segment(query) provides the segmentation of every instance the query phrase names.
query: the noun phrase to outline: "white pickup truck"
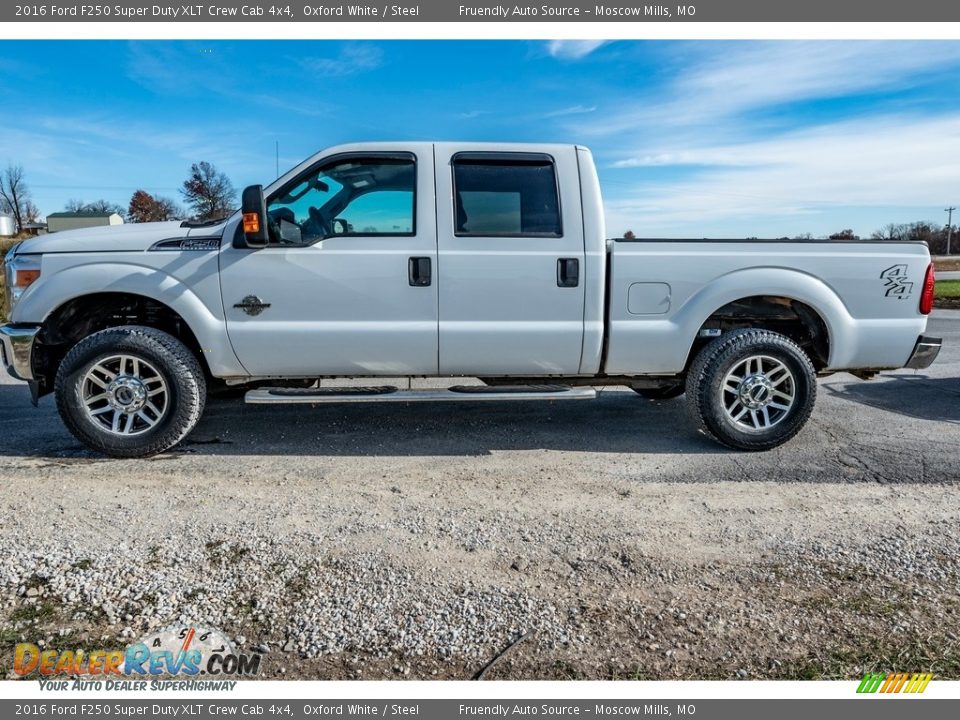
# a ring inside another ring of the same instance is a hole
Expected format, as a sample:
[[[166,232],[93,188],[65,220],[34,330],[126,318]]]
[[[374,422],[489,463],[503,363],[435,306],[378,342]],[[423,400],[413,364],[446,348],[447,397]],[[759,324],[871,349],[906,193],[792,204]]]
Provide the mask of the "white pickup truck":
[[[4,363],[12,374],[28,382],[34,399],[53,391],[64,424],[86,445],[108,455],[131,457],[163,452],[185,438],[202,414],[208,385],[247,387],[247,403],[560,400],[594,398],[596,385],[625,385],[652,399],[685,395],[701,429],[727,446],[747,450],[771,449],[797,434],[813,410],[817,376],[843,370],[867,378],[882,368],[927,368],[940,350],[940,339],[924,336],[935,281],[927,247],[923,243],[723,240],[608,240],[595,164],[588,149],[579,146],[410,142],[343,145],[316,154],[265,188],[253,185],[243,192],[241,210],[225,220],[204,224],[170,222],[79,230],[30,239],[10,251],[5,262],[12,322],[0,328]],[[392,386],[325,387],[321,377],[472,377],[485,383],[431,390],[402,390]]]

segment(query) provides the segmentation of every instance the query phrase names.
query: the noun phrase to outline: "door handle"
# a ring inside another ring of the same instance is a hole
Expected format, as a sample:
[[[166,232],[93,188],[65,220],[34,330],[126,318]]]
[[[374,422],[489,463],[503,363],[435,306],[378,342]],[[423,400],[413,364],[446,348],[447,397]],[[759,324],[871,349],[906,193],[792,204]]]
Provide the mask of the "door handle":
[[[560,258],[557,262],[557,287],[577,287],[579,284],[579,259],[575,258]]]
[[[408,280],[410,286],[419,287],[423,287],[430,286],[432,282],[432,265],[430,257],[411,257],[408,261]]]

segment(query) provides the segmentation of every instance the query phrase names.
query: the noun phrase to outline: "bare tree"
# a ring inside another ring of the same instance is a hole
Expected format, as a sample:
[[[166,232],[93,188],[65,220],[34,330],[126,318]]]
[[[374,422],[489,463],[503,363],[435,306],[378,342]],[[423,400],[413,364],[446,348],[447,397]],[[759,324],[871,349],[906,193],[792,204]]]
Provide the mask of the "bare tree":
[[[65,209],[67,212],[82,213],[106,213],[110,214],[115,213],[124,216],[126,210],[120,205],[103,199],[99,199],[91,202],[86,202],[76,199],[72,199],[67,202]]]
[[[29,190],[25,182],[23,166],[10,164],[0,175],[0,203],[5,211],[13,215],[17,231],[21,231],[24,223],[29,222],[29,216],[39,214],[36,208],[31,202]]]
[[[190,175],[184,182],[180,192],[198,220],[210,220],[225,217],[232,213],[235,208],[236,190],[227,176],[210,163],[204,161],[192,165]]]
[[[39,222],[41,218],[41,214],[39,209],[33,202],[28,200],[24,204],[24,210],[23,219],[26,224]]]
[[[871,239],[878,240],[903,240],[908,232],[908,226],[903,224],[889,223],[876,231],[871,235]]]

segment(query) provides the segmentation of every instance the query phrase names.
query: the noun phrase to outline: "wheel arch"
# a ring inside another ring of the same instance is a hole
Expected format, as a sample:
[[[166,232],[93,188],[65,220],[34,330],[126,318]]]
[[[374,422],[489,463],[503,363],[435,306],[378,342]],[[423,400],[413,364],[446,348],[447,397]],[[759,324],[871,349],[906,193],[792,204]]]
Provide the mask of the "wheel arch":
[[[844,330],[852,326],[852,319],[839,295],[820,279],[799,271],[780,268],[752,268],[728,274],[710,283],[689,299],[679,313],[678,323],[691,330],[686,350],[684,367],[688,369],[698,350],[712,338],[701,336],[701,331],[718,327],[723,331],[751,326],[778,331],[795,340],[809,352],[818,371],[831,366],[831,360],[844,344]]]
[[[175,308],[151,296],[132,292],[109,290],[78,295],[57,305],[44,317],[34,355],[34,376],[39,383],[40,395],[51,391],[59,364],[74,345],[85,337],[104,329],[132,325],[151,327],[166,332],[184,343],[197,359],[207,376],[211,376],[211,370],[204,344],[191,325]]]
[[[776,331],[790,338],[807,352],[816,369],[820,371],[829,365],[831,343],[830,332],[826,322],[821,314],[809,304],[795,298],[779,295],[751,295],[731,301],[720,307],[701,323],[688,355],[687,368],[693,357],[713,336],[705,333],[712,331],[723,333],[733,330],[752,327]]]

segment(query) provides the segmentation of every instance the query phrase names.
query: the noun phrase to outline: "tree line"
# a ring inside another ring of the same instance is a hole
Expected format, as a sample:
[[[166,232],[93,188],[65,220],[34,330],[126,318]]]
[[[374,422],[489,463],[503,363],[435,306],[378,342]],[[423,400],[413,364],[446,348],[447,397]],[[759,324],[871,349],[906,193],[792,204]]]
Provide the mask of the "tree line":
[[[134,190],[127,207],[102,199],[87,201],[72,199],[65,204],[64,212],[117,213],[128,222],[137,223],[185,219],[204,221],[227,217],[236,209],[237,191],[227,175],[216,168],[212,163],[202,161],[191,165],[189,175],[178,190],[186,208],[170,198],[152,194],[143,189]],[[13,216],[18,234],[26,225],[38,222],[43,215],[32,201],[32,195],[25,179],[25,173],[21,165],[10,164],[0,175],[0,212]]]
[[[110,201],[100,199],[89,202],[71,199],[64,209],[69,212],[94,212],[117,213],[128,222],[137,223],[182,219],[205,221],[226,217],[236,209],[237,192],[229,177],[208,161],[191,164],[189,175],[178,191],[187,207],[185,209],[171,198],[152,194],[140,188],[134,191],[126,208]],[[34,203],[25,180],[23,166],[11,164],[0,174],[0,212],[12,215],[18,232],[27,224],[38,222],[42,214]],[[952,234],[951,248],[955,253],[960,252],[960,240],[956,226],[951,228],[924,221],[903,224],[889,223],[871,234],[869,240],[923,241],[927,243],[932,254],[945,254],[947,250],[948,234]],[[851,229],[846,229],[817,239],[837,241],[862,239]],[[794,240],[811,240],[815,238],[809,233],[794,236]],[[628,230],[623,237],[634,239],[634,233]]]

